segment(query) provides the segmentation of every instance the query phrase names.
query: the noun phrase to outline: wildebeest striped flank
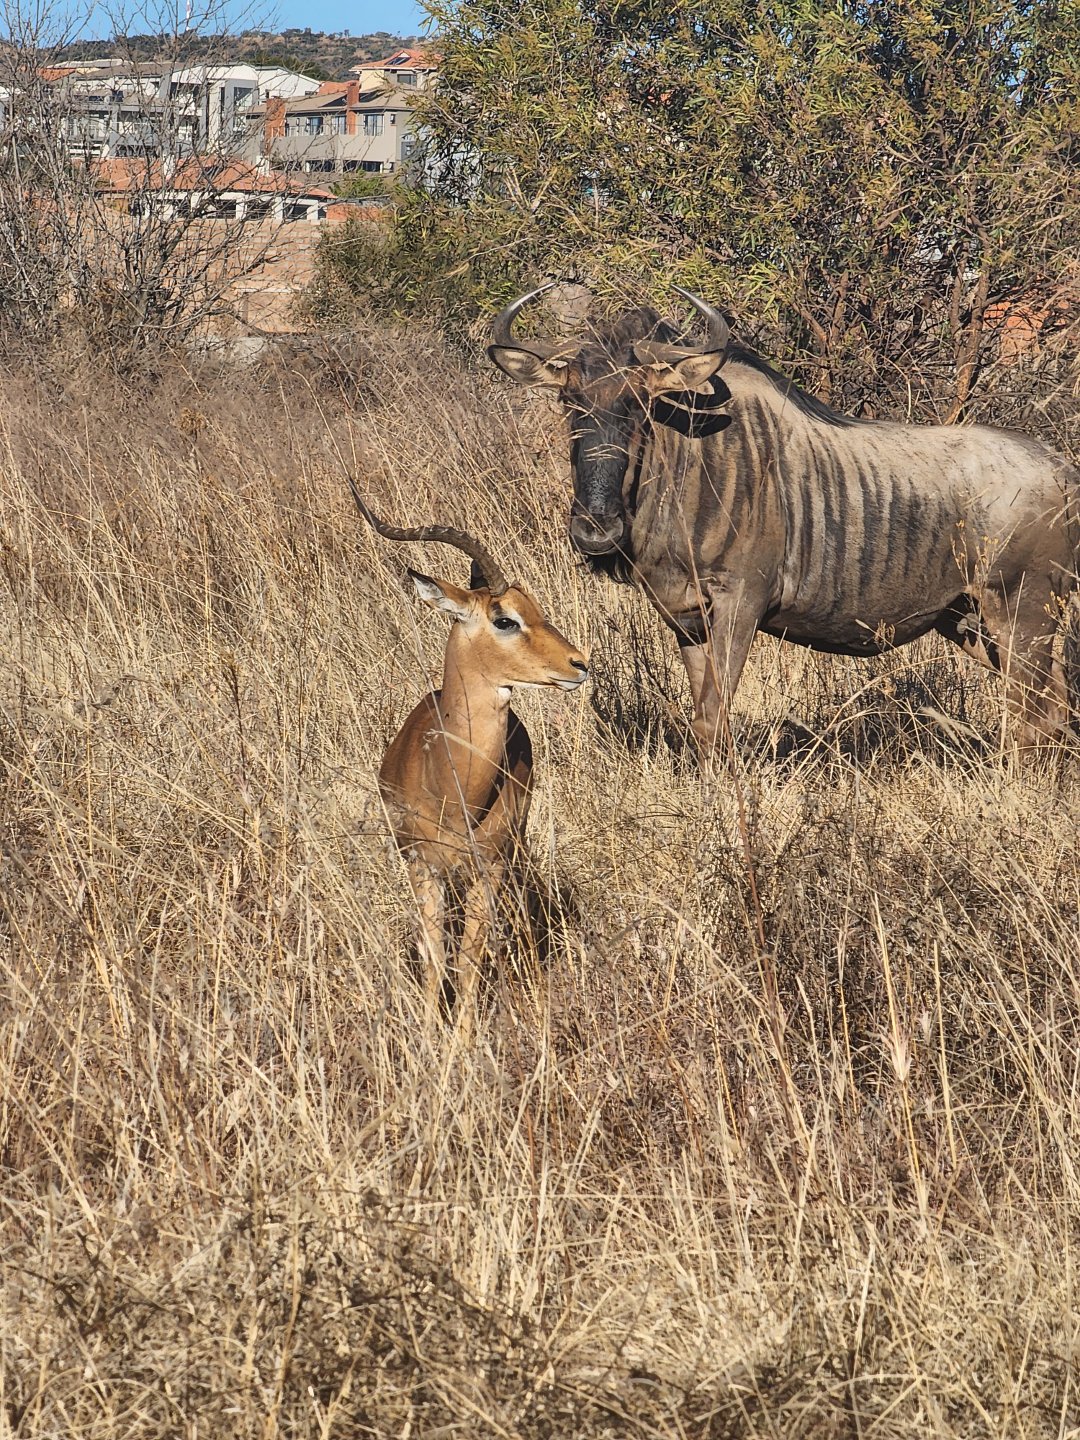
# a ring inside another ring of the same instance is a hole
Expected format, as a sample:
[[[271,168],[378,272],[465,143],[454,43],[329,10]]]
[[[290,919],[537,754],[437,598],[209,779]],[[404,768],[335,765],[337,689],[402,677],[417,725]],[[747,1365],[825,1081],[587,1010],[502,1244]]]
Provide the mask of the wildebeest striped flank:
[[[571,543],[594,566],[635,581],[677,636],[694,695],[694,732],[705,753],[723,740],[731,701],[756,630],[835,654],[872,655],[937,630],[1004,675],[1010,702],[1020,717],[1019,743],[1060,735],[1069,726],[1068,688],[1053,643],[1077,581],[1079,471],[1048,447],[1022,434],[985,426],[921,426],[847,418],[798,388],[752,352],[732,344],[724,317],[698,297],[679,291],[705,321],[705,341],[691,346],[650,307],[635,308],[582,340],[540,341],[513,337],[514,318],[545,286],[514,301],[495,319],[490,357],[520,384],[555,386],[569,415],[574,496],[570,524]]]

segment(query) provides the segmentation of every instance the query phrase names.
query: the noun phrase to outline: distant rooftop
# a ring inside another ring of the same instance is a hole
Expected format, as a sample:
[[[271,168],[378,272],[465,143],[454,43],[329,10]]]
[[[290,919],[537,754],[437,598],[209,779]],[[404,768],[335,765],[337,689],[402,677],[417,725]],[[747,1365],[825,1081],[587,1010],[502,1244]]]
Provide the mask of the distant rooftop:
[[[420,70],[437,70],[442,57],[433,52],[417,48],[402,47],[383,59],[362,62],[352,67],[349,74],[360,74],[367,71],[392,69],[397,70],[411,69]]]
[[[102,190],[114,192],[157,190],[167,192],[185,191],[274,195],[329,201],[336,199],[332,191],[297,177],[273,171],[265,172],[250,162],[192,157],[182,162],[169,174],[157,159],[151,162],[115,157],[94,162],[91,169]]]
[[[70,77],[93,81],[132,78],[159,78],[168,67],[167,62],[133,62],[116,58],[83,62],[58,61],[55,65],[43,68],[40,73],[43,79],[50,82]]]
[[[364,89],[362,79],[346,82],[323,82],[317,91],[311,94],[284,99],[270,95],[263,103],[251,106],[246,112],[250,117],[257,119],[272,110],[290,116],[308,116],[331,110],[336,111],[409,110],[416,101],[415,88],[382,85]]]

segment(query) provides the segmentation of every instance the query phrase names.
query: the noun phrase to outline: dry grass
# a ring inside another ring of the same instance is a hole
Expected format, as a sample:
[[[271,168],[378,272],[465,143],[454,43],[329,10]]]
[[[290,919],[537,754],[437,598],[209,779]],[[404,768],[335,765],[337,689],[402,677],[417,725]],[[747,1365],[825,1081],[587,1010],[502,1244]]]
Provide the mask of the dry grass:
[[[676,655],[641,598],[578,574],[565,541],[564,446],[542,402],[460,370],[431,344],[380,341],[362,354],[355,405],[293,385],[173,377],[146,393],[78,398],[9,378],[0,438],[0,806],[0,1164],[0,1436],[713,1437],[1074,1437],[1078,1432],[1080,969],[1080,761],[1019,773],[996,756],[1001,701],[994,681],[933,646],[870,669],[759,641],[741,698],[739,773],[704,788],[683,748],[684,686]],[[492,979],[477,1045],[418,1027],[419,993],[405,956],[411,902],[373,790],[380,750],[438,662],[445,630],[402,597],[396,578],[404,559],[455,576],[461,562],[438,548],[406,556],[359,527],[341,479],[342,456],[393,518],[462,521],[488,539],[569,635],[594,641],[595,681],[586,697],[524,696],[541,766],[530,843],[541,880],[563,896],[543,962],[524,936]],[[933,712],[970,726],[959,739]]]

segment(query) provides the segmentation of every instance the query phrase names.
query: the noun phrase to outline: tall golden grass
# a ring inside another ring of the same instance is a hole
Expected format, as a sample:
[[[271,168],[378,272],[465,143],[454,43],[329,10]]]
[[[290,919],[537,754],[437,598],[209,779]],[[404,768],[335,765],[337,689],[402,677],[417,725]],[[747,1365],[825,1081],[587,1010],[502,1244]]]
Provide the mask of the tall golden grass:
[[[345,394],[269,372],[243,379],[174,373],[140,391],[88,393],[9,376],[0,421],[0,801],[3,830],[0,894],[0,1435],[84,1437],[731,1437],[1076,1437],[1080,1240],[1080,759],[1017,768],[1003,752],[997,682],[933,644],[860,666],[759,640],[739,699],[737,766],[705,784],[685,748],[686,693],[676,654],[641,597],[578,573],[566,542],[565,442],[546,403],[465,368],[424,337],[371,341]],[[358,523],[343,478],[346,465],[393,521],[461,523],[482,536],[570,636],[593,643],[594,678],[583,697],[522,695],[539,767],[530,838],[535,887],[548,893],[545,936],[520,927],[490,979],[475,1042],[420,1026],[421,993],[410,965],[411,898],[373,784],[383,746],[438,668],[446,631],[400,591],[403,562],[461,579],[463,560],[447,549],[389,546]]]

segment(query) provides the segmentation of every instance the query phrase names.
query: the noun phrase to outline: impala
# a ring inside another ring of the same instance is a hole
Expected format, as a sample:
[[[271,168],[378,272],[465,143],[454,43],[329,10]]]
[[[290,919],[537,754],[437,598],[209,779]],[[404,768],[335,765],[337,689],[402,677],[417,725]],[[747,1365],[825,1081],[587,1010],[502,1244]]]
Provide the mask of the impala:
[[[441,526],[398,528],[385,523],[371,511],[350,481],[354,499],[363,516],[382,537],[397,541],[434,541],[454,546],[472,559],[470,589],[408,569],[408,575],[420,599],[453,620],[445,652],[442,687],[418,702],[387,749],[379,773],[380,789],[407,865],[419,913],[419,951],[426,971],[425,994],[429,1014],[436,1008],[447,978],[452,978],[466,1020],[474,1013],[476,984],[489,946],[494,902],[507,872],[523,845],[533,777],[532,747],[526,727],[510,706],[512,687],[525,685],[577,689],[588,675],[588,658],[548,623],[540,607],[522,588],[510,585],[488,551],[468,533]],[[448,976],[449,912],[459,903],[464,913],[453,978]]]

